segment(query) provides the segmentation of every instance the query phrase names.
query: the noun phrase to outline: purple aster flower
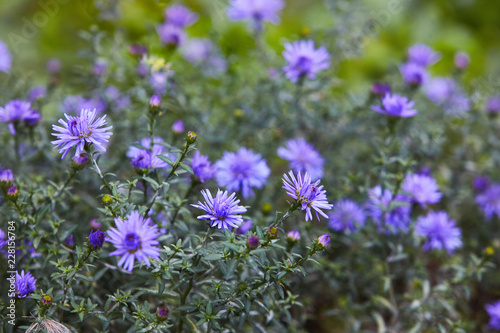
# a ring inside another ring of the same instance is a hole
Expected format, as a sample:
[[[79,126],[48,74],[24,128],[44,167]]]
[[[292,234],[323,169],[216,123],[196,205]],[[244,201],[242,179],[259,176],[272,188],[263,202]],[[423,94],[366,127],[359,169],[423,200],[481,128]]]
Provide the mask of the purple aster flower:
[[[123,266],[124,270],[133,271],[135,259],[149,267],[151,266],[149,258],[158,259],[160,254],[160,249],[156,246],[160,243],[156,239],[159,235],[157,226],[153,224],[150,218],[145,219],[140,215],[138,211],[132,211],[124,221],[120,218],[115,218],[116,228],[111,228],[108,232],[108,241],[112,243],[117,249],[109,254],[111,256],[122,256],[118,262],[118,266]]]
[[[283,67],[283,71],[285,72],[285,76],[294,83],[298,81],[301,78],[306,77],[310,79],[314,79],[319,71],[329,68],[330,64],[329,62],[330,56],[324,45],[317,49],[314,48],[314,41],[310,40],[300,40],[302,41],[297,41],[292,44],[286,43],[285,46],[285,51],[283,51],[283,56],[288,63],[288,65]]]
[[[207,214],[198,216],[198,219],[205,219],[210,220],[210,226],[214,228],[216,227],[224,230],[231,227],[238,228],[243,222],[242,214],[248,210],[244,207],[237,204],[241,201],[236,198],[236,194],[233,192],[230,196],[227,191],[222,192],[219,188],[215,198],[213,198],[211,192],[208,190],[202,190],[201,192],[205,200],[205,203],[198,202],[198,204],[192,204],[193,207],[204,210]]]
[[[74,238],[73,234],[71,234],[64,240],[64,244],[72,247],[73,245],[74,247]]]
[[[100,249],[103,245],[105,241],[105,237],[106,237],[105,233],[99,230],[93,231],[91,229],[89,236],[88,235],[90,247],[91,246],[95,249]]]
[[[181,27],[172,24],[167,23],[160,25],[157,29],[158,34],[162,43],[166,45],[170,45],[177,46],[181,45],[185,39],[185,34]]]
[[[283,183],[283,187],[287,192],[288,195],[296,200],[301,206],[301,210],[306,210],[306,222],[313,219],[312,212],[313,209],[318,220],[320,220],[319,215],[321,215],[326,218],[329,217],[321,210],[325,209],[328,210],[332,209],[333,205],[328,203],[326,196],[326,190],[323,190],[323,185],[319,185],[320,179],[313,183],[312,184],[310,174],[306,171],[303,177],[300,172],[298,174],[296,178],[293,171],[289,171],[289,177],[285,173],[282,179]]]
[[[354,232],[360,228],[364,226],[366,217],[364,212],[362,208],[355,202],[348,199],[343,200],[333,204],[333,211],[329,215],[329,221],[328,226],[333,230],[349,232]]]
[[[132,44],[129,48],[129,53],[132,55],[139,56],[143,56],[143,55],[148,53],[148,48],[146,45]]]
[[[156,94],[164,94],[166,91],[168,79],[168,74],[163,72],[158,72],[151,75],[149,82],[151,86],[154,90]]]
[[[97,218],[96,220],[95,218],[90,221],[90,226],[91,228],[96,230],[101,228],[102,227],[102,223],[97,221]]]
[[[46,67],[49,72],[53,74],[54,74],[60,71],[61,67],[61,63],[59,59],[55,58],[51,58],[53,59],[48,60],[46,64]]]
[[[424,91],[427,98],[437,105],[442,105],[451,98],[455,90],[455,84],[454,80],[450,78],[436,77],[429,81],[424,87]]]
[[[399,67],[401,73],[405,84],[416,86],[420,86],[426,83],[428,79],[429,75],[425,67],[416,63],[411,62],[407,62]]]
[[[9,130],[12,135],[16,135],[16,126],[20,121],[24,121],[27,116],[31,114],[31,103],[26,101],[18,100],[12,100],[7,103],[4,108],[0,107],[0,121],[3,122],[8,123]]]
[[[96,110],[82,109],[80,115],[76,117],[65,114],[64,115],[68,121],[64,121],[61,117],[58,122],[63,126],[52,125],[54,131],[59,133],[51,133],[59,139],[51,142],[59,149],[59,153],[63,153],[61,160],[63,159],[72,147],[76,145],[76,151],[75,156],[79,156],[84,149],[86,144],[94,144],[97,150],[102,151],[107,151],[103,145],[108,142],[112,133],[107,131],[112,128],[112,126],[104,127],[107,123],[105,119],[106,115],[96,120]]]
[[[208,156],[201,155],[199,151],[196,151],[192,159],[191,166],[193,170],[194,177],[198,179],[202,183],[214,177],[216,173],[216,169],[210,162]]]
[[[482,192],[477,195],[475,199],[476,203],[481,207],[486,218],[490,221],[495,213],[500,218],[500,184],[492,184],[486,189]]]
[[[415,234],[420,236],[428,238],[423,247],[424,252],[432,249],[437,250],[446,249],[449,254],[453,253],[455,249],[462,247],[461,234],[461,230],[456,226],[456,222],[454,220],[450,219],[447,213],[443,211],[434,212],[430,211],[426,217],[422,216],[418,218],[415,224]]]
[[[470,63],[470,57],[467,52],[459,51],[461,52],[457,52],[454,57],[454,61],[455,67],[457,67],[459,69],[463,69],[467,68]]]
[[[29,294],[36,290],[36,281],[37,281],[32,275],[30,272],[25,273],[23,269],[20,275],[16,270],[15,285],[16,289],[15,292],[18,298],[29,298]]]
[[[329,246],[331,241],[331,238],[329,234],[324,234],[318,237],[318,244],[325,248]]]
[[[151,96],[150,101],[150,106],[153,107],[159,107],[161,104],[161,97],[158,95],[155,94]]]
[[[489,97],[486,102],[485,108],[488,113],[499,113],[500,111],[500,96],[491,96],[493,97]]]
[[[389,94],[392,92],[392,88],[390,84],[378,83],[374,83],[372,86],[371,92],[376,95],[380,95],[378,96],[383,97],[387,94]]]
[[[13,173],[11,169],[3,169],[5,170],[0,170],[0,183],[3,184],[8,184],[15,180]]]
[[[441,59],[441,53],[433,51],[429,46],[422,44],[416,44],[408,49],[408,61],[412,62],[421,66],[426,66],[433,65]]]
[[[398,194],[395,198],[389,188],[382,191],[382,187],[379,185],[368,191],[369,200],[366,206],[369,215],[378,226],[378,231],[388,234],[396,234],[400,232],[407,232],[409,229],[411,208],[408,203],[408,199],[405,195]]]
[[[195,23],[199,19],[199,14],[192,12],[187,8],[183,6],[178,4],[174,4],[165,10],[165,18],[167,23],[177,27],[182,28],[189,26]]]
[[[282,10],[285,4],[283,0],[231,0],[227,9],[228,17],[233,21],[247,20],[252,22],[256,30],[261,30],[263,21],[267,21],[277,25],[281,21],[278,12]]]
[[[485,308],[487,312],[490,317],[489,326],[492,329],[496,330],[500,330],[500,301],[498,301],[492,304],[487,304]]]
[[[215,163],[217,170],[216,175],[217,181],[219,186],[224,186],[229,191],[240,191],[245,199],[250,197],[254,194],[252,188],[262,188],[265,184],[267,179],[270,174],[270,170],[266,163],[266,160],[262,158],[261,154],[255,153],[250,149],[242,147],[236,152],[224,152],[222,158]]]
[[[142,77],[144,77],[149,73],[149,69],[148,69],[147,65],[140,63],[137,66],[137,70],[136,70],[138,75]]]
[[[121,111],[127,109],[130,105],[130,103],[131,101],[129,96],[121,96],[115,100],[114,103],[114,107],[117,111]]]
[[[116,86],[112,85],[106,88],[104,92],[104,95],[108,101],[112,101],[115,100],[121,96],[120,92]]]
[[[6,44],[1,41],[0,42],[0,71],[2,72],[9,73],[11,69],[12,63],[12,57],[10,52],[6,45]]]
[[[4,231],[0,229],[0,249],[2,249],[8,242],[9,241],[5,239],[5,235],[6,236]]]
[[[277,153],[278,156],[290,162],[289,166],[296,172],[302,171],[303,172],[308,172],[313,180],[316,180],[323,177],[324,172],[323,168],[324,160],[319,153],[314,147],[313,145],[307,142],[302,138],[288,140],[284,147],[278,148]]]
[[[172,131],[175,133],[180,134],[178,133],[183,133],[185,129],[184,124],[182,120],[178,120],[174,122],[172,126]]]
[[[289,231],[287,234],[287,239],[293,242],[299,241],[301,237],[299,232],[297,231],[299,230],[292,230],[294,231]]]
[[[251,220],[245,220],[235,232],[237,234],[246,234],[251,228],[253,224],[253,221]]]
[[[407,175],[402,185],[402,191],[406,192],[409,196],[413,202],[420,204],[422,208],[426,209],[426,204],[434,204],[439,202],[443,194],[439,192],[439,186],[434,178],[423,175],[417,174],[412,175]]]
[[[397,94],[388,94],[382,98],[382,107],[378,106],[371,106],[371,109],[379,113],[387,115],[393,117],[398,117],[405,118],[414,116],[419,112],[415,109],[413,109],[415,103],[413,101],[409,101],[407,97],[401,96]]]
[[[151,138],[147,137],[141,140],[140,145],[146,149],[139,148],[134,146],[130,146],[127,152],[126,156],[132,159],[131,163],[136,169],[143,170],[148,170],[154,168],[164,168],[168,166],[168,163],[160,159],[157,155],[164,155],[166,152],[166,147],[157,143],[165,141],[159,137],[153,137],[154,143],[151,151]]]
[[[474,178],[473,185],[475,191],[479,192],[483,192],[489,188],[490,186],[490,179],[487,177],[481,176]]]
[[[24,123],[28,126],[33,127],[37,125],[40,121],[42,117],[38,110],[31,110],[25,115],[24,119]]]
[[[28,98],[32,103],[40,99],[42,99],[46,98],[47,94],[47,90],[45,86],[43,85],[37,85],[39,86],[35,86],[33,89],[32,88],[28,94]]]

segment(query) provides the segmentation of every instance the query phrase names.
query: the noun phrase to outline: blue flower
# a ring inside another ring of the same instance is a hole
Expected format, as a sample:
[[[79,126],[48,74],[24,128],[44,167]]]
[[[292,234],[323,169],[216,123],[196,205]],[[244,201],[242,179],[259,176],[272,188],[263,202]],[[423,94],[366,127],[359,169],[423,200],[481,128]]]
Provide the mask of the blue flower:
[[[400,194],[394,197],[392,193],[389,189],[382,190],[382,186],[378,185],[368,191],[369,200],[367,204],[368,215],[371,216],[378,226],[378,231],[388,234],[396,234],[400,232],[407,232],[409,229],[411,208],[408,203],[408,197]]]
[[[298,81],[301,78],[306,77],[310,79],[314,79],[319,71],[327,69],[330,65],[329,61],[330,55],[324,46],[317,49],[314,48],[314,41],[310,40],[300,40],[302,41],[297,41],[292,44],[286,43],[285,46],[285,51],[283,51],[283,56],[288,63],[288,65],[283,67],[283,71],[285,72],[285,76],[294,83]]]
[[[492,329],[496,330],[500,330],[500,301],[498,301],[492,304],[487,304],[485,308],[487,312],[490,317],[489,326]]]
[[[297,201],[297,203],[301,205],[301,210],[306,211],[306,222],[313,219],[312,213],[313,209],[317,218],[320,221],[319,215],[328,218],[328,216],[322,211],[323,209],[330,210],[333,205],[328,203],[326,195],[326,190],[323,190],[323,185],[319,185],[320,179],[313,183],[312,184],[310,174],[306,171],[303,177],[300,172],[298,174],[296,178],[293,171],[289,171],[289,177],[285,173],[282,179],[283,183],[283,187],[287,192],[288,195]]]
[[[164,14],[167,23],[176,27],[183,28],[189,26],[193,24],[197,21],[199,17],[198,13],[191,12],[190,9],[178,4],[174,4],[166,9]]]
[[[1,41],[0,42],[0,71],[2,72],[9,73],[11,69],[12,63],[12,57],[6,45],[6,44]]]
[[[393,117],[400,117],[405,118],[414,116],[419,112],[415,109],[413,109],[415,103],[413,101],[409,101],[407,97],[404,97],[397,94],[386,94],[382,99],[382,107],[375,105],[370,108],[379,113],[387,115]]]
[[[476,203],[481,207],[486,218],[490,221],[495,213],[500,218],[500,184],[493,184],[487,188],[482,192],[477,195],[475,199]]]
[[[140,215],[138,211],[132,211],[125,221],[120,218],[115,218],[116,228],[111,228],[108,232],[109,240],[117,249],[109,254],[111,256],[122,256],[118,262],[118,266],[123,266],[124,270],[132,271],[136,259],[150,267],[150,258],[158,259],[160,254],[160,249],[156,246],[160,243],[156,239],[159,235],[157,226],[153,224],[150,218],[145,219]]]
[[[312,179],[316,180],[322,177],[324,172],[323,168],[324,160],[319,153],[314,147],[313,145],[307,142],[302,137],[297,139],[293,139],[286,142],[285,147],[278,148],[277,153],[278,156],[290,162],[290,168],[297,172],[302,171],[302,172],[306,171],[310,174]]]
[[[4,108],[0,107],[0,121],[3,122],[8,123],[9,130],[12,135],[16,135],[16,125],[20,122],[26,120],[32,113],[31,107],[31,103],[26,101],[18,100],[12,100],[7,103]]]
[[[329,221],[328,225],[331,229],[339,231],[352,232],[356,231],[359,228],[363,227],[365,223],[366,216],[363,210],[357,203],[353,201],[348,199],[343,200],[333,204],[333,211],[329,215]]]
[[[36,290],[36,281],[37,281],[32,275],[30,272],[25,273],[23,269],[20,275],[16,270],[16,280],[15,282],[16,290],[15,292],[18,298],[29,298],[29,294]]]
[[[179,27],[172,24],[167,23],[160,25],[157,29],[158,34],[162,43],[166,45],[172,45],[177,46],[181,45],[184,41],[186,37],[184,31]]]
[[[229,6],[227,9],[227,13],[229,18],[234,21],[248,20],[252,22],[257,30],[262,30],[262,21],[267,21],[277,25],[280,21],[278,12],[282,10],[285,4],[283,0],[230,0]]]
[[[142,139],[140,145],[146,149],[139,148],[134,146],[130,146],[127,152],[126,156],[132,159],[130,164],[134,166],[135,169],[143,172],[155,168],[165,168],[169,164],[159,158],[158,155],[162,155],[166,153],[166,147],[162,145],[156,143],[165,141],[159,137],[153,137],[154,144],[151,150],[151,138],[147,137]]]
[[[403,80],[406,84],[416,86],[420,86],[426,83],[428,79],[429,75],[425,67],[421,65],[412,62],[408,62],[404,64],[399,67]]]
[[[216,172],[215,167],[211,163],[208,157],[203,155],[198,151],[196,151],[192,159],[191,166],[195,178],[196,178],[202,183],[214,177]]]
[[[237,204],[241,201],[236,198],[236,194],[233,192],[230,196],[227,191],[223,191],[219,189],[215,197],[214,198],[209,190],[202,190],[201,192],[205,200],[205,203],[200,202],[190,205],[196,208],[204,210],[206,214],[198,216],[198,219],[205,219],[210,220],[210,226],[214,228],[216,227],[220,229],[238,228],[243,222],[242,214],[248,210],[244,207]]]
[[[450,99],[454,92],[455,88],[455,84],[454,80],[450,78],[436,77],[431,80],[425,85],[424,90],[427,98],[437,105],[442,105]]]
[[[222,158],[216,162],[216,166],[217,170],[216,177],[219,186],[223,186],[229,191],[240,191],[245,199],[254,195],[252,188],[262,188],[265,184],[270,173],[270,170],[262,156],[242,146],[237,152],[224,152]]]
[[[410,197],[412,201],[421,205],[425,210],[427,204],[434,204],[439,202],[442,196],[442,194],[438,191],[439,187],[435,179],[427,176],[418,174],[412,175],[407,175],[402,185],[402,191],[406,192]]]
[[[89,244],[94,248],[96,249],[100,249],[103,245],[105,241],[105,233],[99,230],[95,231],[91,230],[89,236],[88,235],[89,240]]]
[[[420,236],[428,238],[423,247],[424,251],[427,251],[431,249],[437,250],[446,249],[449,254],[453,253],[455,249],[462,247],[461,234],[461,230],[456,226],[456,222],[448,217],[447,213],[443,211],[434,212],[430,211],[427,216],[422,216],[418,218],[415,224],[415,234]]]
[[[76,151],[75,156],[79,156],[84,149],[86,144],[94,144],[95,148],[100,151],[106,151],[104,146],[109,140],[112,133],[107,131],[112,128],[112,126],[102,127],[108,124],[105,119],[106,115],[96,120],[96,116],[97,110],[82,109],[80,116],[75,117],[64,114],[67,120],[59,119],[59,123],[64,126],[53,125],[52,128],[57,133],[51,133],[59,139],[51,142],[59,149],[59,153],[63,153],[62,158],[63,159],[72,147],[76,146]]]
[[[433,65],[441,59],[441,53],[433,51],[430,47],[424,44],[416,44],[408,49],[408,60],[413,63],[417,64],[421,66],[426,66]]]

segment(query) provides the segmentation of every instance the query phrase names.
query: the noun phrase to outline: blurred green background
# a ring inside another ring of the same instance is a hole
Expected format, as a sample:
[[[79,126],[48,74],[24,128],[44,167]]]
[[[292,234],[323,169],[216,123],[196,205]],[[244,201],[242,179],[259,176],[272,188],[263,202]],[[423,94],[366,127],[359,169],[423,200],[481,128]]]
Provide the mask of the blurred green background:
[[[266,25],[266,41],[280,55],[284,41],[310,37],[324,43],[332,54],[338,77],[344,80],[344,88],[361,89],[395,67],[404,58],[407,47],[417,42],[426,43],[443,53],[443,60],[431,69],[433,75],[443,75],[451,70],[453,63],[453,54],[461,49],[471,54],[472,62],[466,76],[466,81],[499,70],[500,29],[500,1],[449,0],[421,0],[417,1],[395,0],[338,1],[332,0],[286,0],[286,7],[282,15],[282,25]],[[102,40],[113,44],[116,30],[129,41],[148,45],[153,52],[161,48],[155,28],[163,19],[161,11],[173,1],[137,0],[18,0],[0,2],[0,39],[6,42],[15,55],[14,65],[17,70],[34,76],[45,75],[44,67],[47,60],[54,57],[61,59],[65,73],[70,73],[75,70],[74,66],[87,62],[83,51],[89,44],[80,37],[82,31],[89,31],[93,26],[106,33]],[[227,0],[190,0],[181,2],[202,15],[200,21],[188,29],[189,36],[210,36],[219,41],[225,54],[229,56],[236,53],[244,58],[254,42],[244,23],[229,22],[225,14]]]

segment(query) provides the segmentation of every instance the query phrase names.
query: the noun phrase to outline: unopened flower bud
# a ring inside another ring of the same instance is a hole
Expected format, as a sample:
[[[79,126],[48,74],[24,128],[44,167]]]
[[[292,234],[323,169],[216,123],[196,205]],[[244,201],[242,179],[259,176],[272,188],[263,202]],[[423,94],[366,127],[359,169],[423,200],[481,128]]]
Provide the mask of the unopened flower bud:
[[[52,303],[52,297],[49,295],[43,295],[41,298],[42,304],[46,306],[50,306]]]
[[[9,200],[16,201],[18,197],[19,192],[17,187],[13,185],[7,188],[7,197]]]
[[[89,235],[89,243],[91,247],[95,249],[99,249],[103,246],[105,239],[105,233],[101,231],[97,230],[98,231],[91,231]]]
[[[331,238],[329,234],[324,234],[320,236],[319,237],[317,241],[319,245],[324,249],[328,247],[331,241]]]
[[[74,156],[72,160],[71,166],[74,171],[77,171],[83,169],[88,162],[89,160],[87,156],[85,155],[81,155],[79,156]]]
[[[258,247],[259,245],[259,238],[257,236],[251,235],[247,240],[247,245],[250,249],[254,249]]]
[[[158,95],[155,94],[151,96],[150,101],[150,107],[159,107],[161,104],[161,97]]]
[[[168,317],[169,313],[169,309],[165,306],[162,306],[157,309],[157,316],[161,319],[166,319]]]
[[[454,63],[457,68],[462,70],[467,68],[470,62],[470,57],[466,52],[460,51],[461,52],[457,52],[454,57]]]
[[[185,129],[184,124],[182,120],[178,120],[174,122],[172,126],[172,131],[175,133],[180,134],[178,133],[183,133]]]
[[[103,196],[102,201],[104,205],[110,205],[112,203],[112,199],[110,195],[107,194]]]
[[[296,241],[300,240],[301,237],[299,232],[296,230],[294,230],[287,233],[287,239],[292,242],[296,242]]]
[[[186,136],[186,140],[189,145],[190,145],[195,143],[197,138],[197,134],[195,132],[191,131],[189,131]]]

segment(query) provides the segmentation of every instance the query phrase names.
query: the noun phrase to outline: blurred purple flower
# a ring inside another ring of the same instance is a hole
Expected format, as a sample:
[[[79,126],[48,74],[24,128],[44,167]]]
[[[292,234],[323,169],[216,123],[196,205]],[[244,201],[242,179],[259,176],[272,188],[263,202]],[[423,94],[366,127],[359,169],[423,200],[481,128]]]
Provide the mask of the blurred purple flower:
[[[488,98],[486,102],[485,108],[488,113],[499,113],[500,111],[500,96],[492,96]]]
[[[392,92],[392,88],[390,84],[378,83],[374,83],[372,86],[371,91],[373,94],[378,95],[383,98],[386,94],[390,94]]]
[[[278,12],[282,10],[285,4],[283,0],[230,0],[229,6],[227,9],[227,16],[233,21],[238,21],[247,20],[253,23],[255,29],[261,30],[263,21],[267,21],[279,25],[280,19]]]
[[[210,163],[208,156],[201,155],[200,151],[196,151],[192,159],[191,168],[193,169],[194,177],[198,179],[202,183],[214,177],[216,173],[215,166]]]
[[[175,133],[180,134],[178,133],[183,133],[185,129],[184,124],[182,120],[177,120],[173,123],[172,127],[172,131]]]
[[[428,46],[424,44],[416,44],[408,49],[408,61],[412,62],[421,66],[426,66],[433,65],[441,59],[441,53],[433,50]]]
[[[60,71],[61,67],[61,63],[59,59],[55,58],[54,58],[47,60],[46,66],[47,70],[51,73],[54,74]]]
[[[324,46],[322,46],[317,49],[314,48],[314,41],[310,40],[300,40],[302,41],[297,41],[292,44],[286,43],[285,46],[285,51],[283,51],[283,56],[288,63],[288,65],[283,67],[283,71],[285,72],[285,76],[294,83],[298,81],[301,78],[306,77],[310,79],[314,79],[319,71],[329,68],[330,64],[329,62],[330,56],[328,52]]]
[[[474,189],[478,192],[483,192],[489,188],[490,184],[490,179],[487,177],[481,176],[474,178],[473,185]]]
[[[189,40],[183,45],[182,52],[185,59],[195,66],[200,66],[204,73],[209,76],[216,76],[217,74],[225,71],[227,67],[226,61],[214,47],[211,41],[207,39],[194,38]]]
[[[408,202],[408,198],[406,196],[399,194],[395,197],[389,189],[382,190],[382,186],[378,185],[368,191],[369,200],[366,205],[368,215],[371,216],[378,226],[378,231],[388,234],[397,234],[400,232],[407,232],[409,229],[411,208]]]
[[[461,51],[459,52],[457,52],[454,57],[454,61],[455,67],[457,67],[459,69],[464,69],[468,67],[470,63],[470,57],[468,53]]]
[[[163,44],[168,45],[180,46],[184,41],[186,37],[184,31],[179,27],[172,24],[166,23],[161,25],[157,29],[157,31]]]
[[[152,88],[154,89],[155,93],[160,95],[165,94],[167,86],[168,78],[168,74],[163,72],[156,72],[158,73],[153,73],[150,78],[149,82]]]
[[[475,199],[476,203],[481,207],[486,218],[486,219],[491,220],[495,214],[500,218],[500,184],[492,184],[482,192],[477,195]]]
[[[285,143],[285,147],[279,147],[277,151],[278,156],[290,162],[289,166],[296,172],[303,171],[301,172],[308,171],[313,181],[323,177],[324,171],[323,166],[325,161],[324,160],[312,144],[308,143],[304,138],[290,139]]]
[[[500,301],[494,302],[496,303],[486,305],[485,308],[490,318],[489,325],[490,328],[496,330],[500,330]]]
[[[0,169],[0,183],[5,184],[11,183],[15,179],[13,175],[13,173],[11,169]]]
[[[418,86],[424,85],[427,82],[429,75],[425,67],[416,63],[411,62],[407,62],[399,67],[404,82],[409,85]]]
[[[216,174],[218,185],[224,187],[229,191],[240,191],[245,199],[254,195],[252,188],[262,188],[265,184],[270,173],[270,170],[266,163],[266,160],[262,158],[261,154],[255,153],[250,149],[242,147],[236,152],[224,152],[222,158],[216,162],[217,173]]]
[[[0,107],[0,121],[4,122],[9,124],[8,127],[11,134],[14,135],[16,134],[16,126],[20,121],[24,121],[32,112],[31,107],[31,103],[26,101],[18,100],[10,100],[4,107]]]
[[[428,238],[423,247],[424,252],[432,249],[437,250],[446,249],[449,254],[451,254],[458,248],[462,247],[461,234],[461,230],[456,226],[456,222],[448,217],[447,213],[443,211],[434,212],[430,211],[426,217],[422,216],[418,218],[415,224],[415,234],[420,236]]]
[[[441,77],[437,77],[430,80],[424,87],[424,91],[427,98],[437,105],[442,105],[451,98],[455,90],[455,83],[453,79]]]
[[[244,234],[248,232],[251,228],[253,224],[253,221],[251,220],[244,220],[243,222],[238,229],[236,229],[235,233],[238,234]]]
[[[11,69],[12,65],[12,56],[6,44],[4,43],[0,40],[0,71],[2,72],[9,73]]]
[[[174,4],[166,9],[164,14],[165,14],[166,23],[177,27],[182,28],[189,26],[195,23],[199,18],[199,14],[191,11],[187,8],[183,6],[178,4]]]
[[[47,94],[47,90],[45,86],[43,85],[38,85],[31,89],[29,93],[28,92],[28,97],[29,101],[33,103],[34,102],[40,99],[42,99],[46,98]]]
[[[393,117],[400,117],[404,118],[411,117],[415,116],[418,112],[416,109],[412,109],[415,103],[413,101],[409,101],[407,97],[401,96],[397,94],[388,94],[382,98],[382,107],[375,105],[370,108],[379,113],[387,115]]]
[[[364,226],[365,222],[366,216],[363,209],[355,202],[348,199],[343,200],[333,204],[333,211],[329,213],[329,221],[328,225],[331,229],[339,231],[344,231],[348,233],[353,232]]]
[[[418,203],[422,208],[426,209],[426,204],[434,204],[439,202],[443,194],[439,192],[439,187],[435,179],[431,177],[423,175],[417,174],[412,175],[407,175],[402,185],[402,191],[406,193],[411,198],[412,202]]]
[[[201,192],[205,200],[205,203],[198,202],[198,204],[192,204],[193,207],[204,210],[206,214],[198,216],[198,219],[205,219],[210,220],[210,226],[214,228],[216,227],[224,230],[230,227],[238,228],[243,222],[241,214],[248,210],[244,207],[237,204],[241,201],[236,198],[234,191],[230,196],[226,190],[224,192],[219,189],[216,195],[214,198],[209,190],[202,190]]]
[[[130,164],[134,166],[134,168],[144,171],[154,168],[164,168],[168,166],[168,163],[160,159],[157,155],[164,155],[166,152],[166,147],[162,145],[156,143],[165,141],[159,137],[153,137],[154,143],[151,151],[151,138],[146,137],[141,140],[140,145],[146,149],[139,148],[134,146],[130,146],[128,152],[127,150],[126,156],[132,159]]]

